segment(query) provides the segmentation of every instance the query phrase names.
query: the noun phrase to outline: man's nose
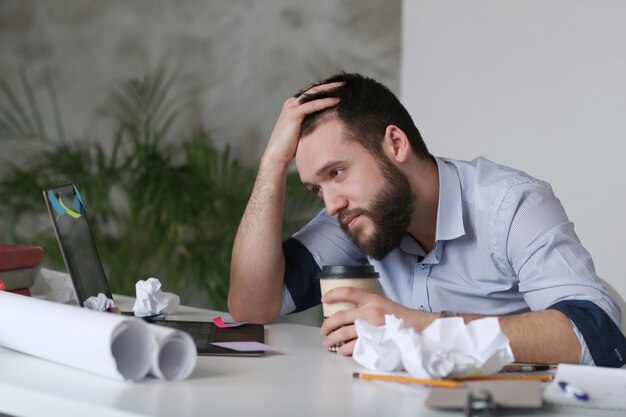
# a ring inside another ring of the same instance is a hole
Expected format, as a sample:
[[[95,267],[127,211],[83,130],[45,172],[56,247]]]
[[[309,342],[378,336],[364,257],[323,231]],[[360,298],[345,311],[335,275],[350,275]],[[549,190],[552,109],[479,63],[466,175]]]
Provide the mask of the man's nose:
[[[346,208],[347,204],[347,198],[343,194],[328,188],[323,191],[324,204],[325,203],[327,213],[332,216],[335,216],[340,209]]]

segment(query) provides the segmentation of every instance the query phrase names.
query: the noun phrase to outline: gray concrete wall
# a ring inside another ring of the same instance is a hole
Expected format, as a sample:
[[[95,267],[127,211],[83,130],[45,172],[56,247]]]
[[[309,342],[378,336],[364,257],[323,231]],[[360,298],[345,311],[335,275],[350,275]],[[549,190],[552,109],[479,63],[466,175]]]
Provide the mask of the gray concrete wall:
[[[189,102],[177,127],[177,132],[201,123],[209,129],[218,144],[230,144],[238,156],[248,163],[254,163],[261,154],[284,100],[310,83],[342,70],[362,73],[378,79],[397,92],[399,87],[401,0],[323,0],[305,1],[273,0],[180,0],[176,1],[130,0],[0,0],[0,75],[19,88],[18,70],[24,68],[34,86],[51,134],[55,132],[47,95],[42,87],[48,79],[54,83],[68,139],[110,142],[113,137],[110,127],[98,113],[112,85],[122,79],[141,76],[163,64],[178,75],[177,91],[184,93]],[[3,157],[15,161],[19,155],[28,155],[23,144],[0,143],[0,166]],[[319,325],[320,312],[315,309],[286,319]]]
[[[273,0],[181,0],[177,1],[125,0],[94,1],[90,0],[0,0],[0,74],[15,85],[19,68],[25,68],[33,84],[40,87],[46,79],[51,79],[55,85],[68,137],[110,141],[111,131],[96,114],[111,86],[116,80],[142,75],[162,64],[177,72],[179,78],[178,89],[187,91],[190,105],[184,113],[186,126],[201,122],[212,131],[217,143],[230,143],[245,161],[251,162],[260,156],[284,99],[309,83],[341,70],[360,72],[375,77],[397,92],[399,73],[401,0],[327,0],[305,1]]]

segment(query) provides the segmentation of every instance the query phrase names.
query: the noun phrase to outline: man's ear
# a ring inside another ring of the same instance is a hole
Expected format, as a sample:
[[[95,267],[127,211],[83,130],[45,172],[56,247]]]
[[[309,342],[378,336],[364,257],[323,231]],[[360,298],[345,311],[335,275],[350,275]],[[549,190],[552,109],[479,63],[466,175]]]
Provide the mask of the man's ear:
[[[394,125],[388,125],[385,131],[385,136],[383,142],[383,151],[391,159],[401,163],[407,160],[411,152],[410,144],[407,136],[400,128]]]

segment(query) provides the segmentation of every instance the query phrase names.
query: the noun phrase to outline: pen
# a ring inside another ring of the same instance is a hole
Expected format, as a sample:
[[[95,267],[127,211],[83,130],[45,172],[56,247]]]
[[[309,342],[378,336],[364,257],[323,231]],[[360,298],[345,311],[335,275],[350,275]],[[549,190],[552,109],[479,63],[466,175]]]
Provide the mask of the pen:
[[[376,380],[416,384],[439,387],[450,388],[456,388],[462,386],[462,383],[454,380],[428,379],[422,379],[409,377],[390,375],[369,374],[365,373],[353,372],[353,379]]]
[[[509,364],[511,365],[506,365],[502,368],[501,372],[526,372],[545,371],[557,369],[557,365],[539,364]]]
[[[559,381],[558,384],[564,394],[570,397],[580,401],[589,401],[589,396],[586,392],[564,381]]]
[[[547,382],[552,381],[553,377],[552,375],[490,375],[488,376],[484,376],[464,377],[454,379],[457,381],[472,381],[495,380],[503,380],[501,381],[509,380],[513,380],[520,381],[518,380],[535,381],[540,381]]]

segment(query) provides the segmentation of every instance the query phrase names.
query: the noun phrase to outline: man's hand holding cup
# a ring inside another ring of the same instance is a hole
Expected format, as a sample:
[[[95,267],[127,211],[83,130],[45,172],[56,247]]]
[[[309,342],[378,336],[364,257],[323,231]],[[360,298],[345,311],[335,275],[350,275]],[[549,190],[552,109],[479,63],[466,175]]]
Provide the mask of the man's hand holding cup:
[[[368,303],[370,297],[375,296],[378,280],[379,275],[374,269],[372,265],[326,265],[318,275],[320,283],[324,316],[325,320],[320,331],[328,338],[325,343],[331,352],[338,352],[349,355],[352,351],[356,333],[353,323],[355,319],[360,317],[358,307]],[[342,347],[346,342],[351,346]]]

